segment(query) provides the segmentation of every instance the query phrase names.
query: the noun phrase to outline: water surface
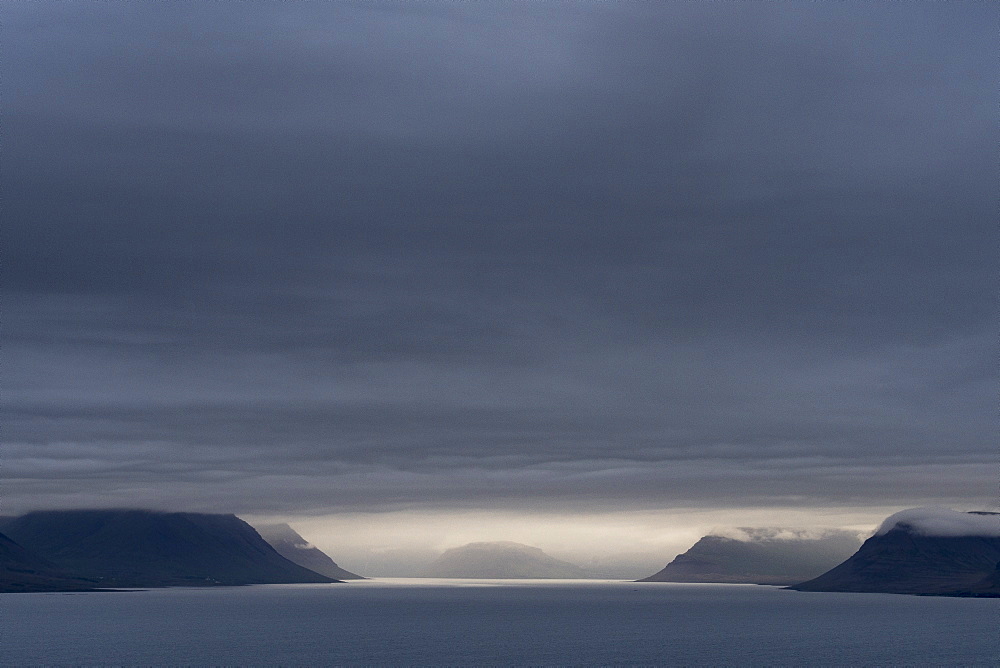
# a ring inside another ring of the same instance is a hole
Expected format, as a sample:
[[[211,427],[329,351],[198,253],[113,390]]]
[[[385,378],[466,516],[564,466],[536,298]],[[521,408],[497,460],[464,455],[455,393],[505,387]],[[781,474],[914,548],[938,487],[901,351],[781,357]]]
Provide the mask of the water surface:
[[[869,594],[804,593],[752,585],[705,585],[595,581],[423,580],[382,579],[333,585],[280,585],[199,589],[179,588],[120,593],[28,594],[0,595],[0,663],[7,665],[935,665],[1000,666],[1000,599],[962,599]]]

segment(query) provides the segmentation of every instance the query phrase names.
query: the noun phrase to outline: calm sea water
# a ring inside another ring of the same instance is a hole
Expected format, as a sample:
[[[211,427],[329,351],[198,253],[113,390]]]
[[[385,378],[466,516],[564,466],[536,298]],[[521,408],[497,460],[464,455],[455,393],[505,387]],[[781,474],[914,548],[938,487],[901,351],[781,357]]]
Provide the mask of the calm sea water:
[[[7,665],[772,665],[897,665],[1000,666],[1000,599],[959,599],[863,594],[815,594],[755,586],[573,581],[378,580],[337,585],[286,585],[201,589],[169,589],[119,593],[0,595],[0,663]]]

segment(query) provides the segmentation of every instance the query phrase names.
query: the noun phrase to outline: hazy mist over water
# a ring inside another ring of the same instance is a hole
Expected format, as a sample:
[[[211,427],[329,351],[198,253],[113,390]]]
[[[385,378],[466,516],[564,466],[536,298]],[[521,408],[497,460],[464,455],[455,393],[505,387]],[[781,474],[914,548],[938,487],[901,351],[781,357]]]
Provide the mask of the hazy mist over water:
[[[29,594],[5,597],[0,625],[3,641],[2,665],[186,664],[203,665],[332,665],[634,664],[657,665],[997,665],[1000,661],[1000,643],[996,631],[1000,600],[853,594],[810,594],[752,585],[699,585],[597,581],[489,581],[423,580],[369,580],[342,585],[282,585],[203,589],[171,589],[125,593]]]
[[[351,513],[311,518],[278,518],[289,522],[308,540],[323,550],[341,565],[363,575],[386,577],[417,577],[425,574],[426,567],[445,550],[472,542],[514,541],[540,548],[552,556],[588,568],[599,577],[637,579],[654,573],[707,534],[740,534],[738,527],[800,527],[816,534],[832,527],[850,527],[866,538],[874,531],[877,523],[865,521],[872,508],[861,514],[840,511],[824,512],[811,509],[784,511],[753,509],[714,511],[671,508],[653,511],[631,511],[579,513],[481,511],[449,512],[408,511],[373,513]],[[885,509],[879,519],[897,509]],[[248,515],[251,525],[258,522]]]

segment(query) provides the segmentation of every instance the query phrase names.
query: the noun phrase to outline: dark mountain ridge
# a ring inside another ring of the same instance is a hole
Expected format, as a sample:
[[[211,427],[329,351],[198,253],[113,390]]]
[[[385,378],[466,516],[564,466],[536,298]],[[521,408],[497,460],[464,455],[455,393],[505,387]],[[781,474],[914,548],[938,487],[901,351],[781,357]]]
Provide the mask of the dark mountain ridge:
[[[740,583],[753,584],[790,585],[824,572],[852,554],[859,546],[860,538],[848,532],[829,532],[818,537],[776,537],[781,531],[769,530],[745,530],[746,540],[714,535],[704,536],[688,550],[678,556],[659,572],[638,582]]]
[[[162,512],[142,510],[74,510],[33,512],[6,523],[5,531],[10,538],[64,572],[95,582],[104,587],[137,587],[231,585],[275,583],[315,583],[336,581],[289,561],[276,552],[252,527],[234,515]]]
[[[364,578],[342,568],[326,554],[311,544],[286,523],[255,526],[262,537],[281,555],[292,562],[328,577],[340,580],[356,580]]]
[[[5,535],[0,534],[0,592],[6,593],[17,592],[65,591],[90,590],[98,586],[95,582],[71,576],[61,571],[55,565],[36,554],[24,548]]]
[[[941,509],[914,509],[893,516],[847,560],[822,575],[790,587],[800,591],[856,592],[993,597],[1000,596],[1000,529],[999,515],[985,512],[963,513]]]

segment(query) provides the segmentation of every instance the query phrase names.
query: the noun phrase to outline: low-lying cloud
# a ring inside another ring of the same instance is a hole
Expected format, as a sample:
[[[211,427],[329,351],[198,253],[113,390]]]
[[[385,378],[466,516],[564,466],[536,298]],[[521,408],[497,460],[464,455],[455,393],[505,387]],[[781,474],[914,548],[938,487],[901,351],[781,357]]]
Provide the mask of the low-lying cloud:
[[[815,541],[834,538],[860,537],[859,533],[848,531],[819,527],[797,528],[761,527],[727,527],[727,528],[714,528],[709,535],[745,542],[794,541]]]
[[[876,535],[883,535],[894,529],[900,529],[921,535],[948,537],[973,536],[1000,537],[1000,513],[970,512],[961,512],[942,507],[931,506],[903,510],[888,517],[877,530]]]

